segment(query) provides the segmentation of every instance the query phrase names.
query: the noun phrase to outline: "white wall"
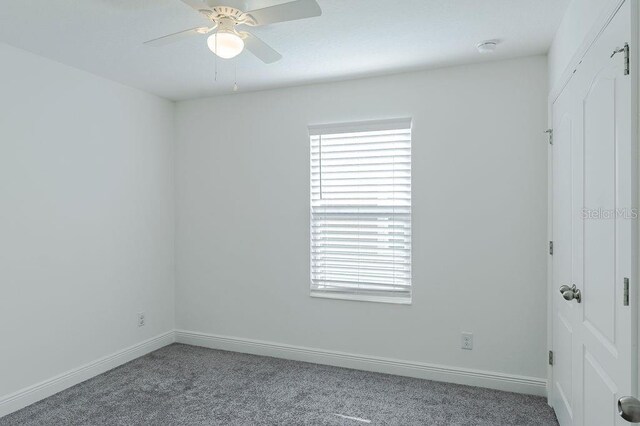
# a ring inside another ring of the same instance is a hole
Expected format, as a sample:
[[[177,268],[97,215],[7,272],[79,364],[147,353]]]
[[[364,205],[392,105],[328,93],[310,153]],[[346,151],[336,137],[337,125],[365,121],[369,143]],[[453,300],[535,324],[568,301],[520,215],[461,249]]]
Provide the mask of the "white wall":
[[[177,105],[177,259],[176,328],[181,329],[332,350],[546,378],[546,273],[547,149],[546,136],[547,58],[529,58],[415,73],[182,102]],[[309,146],[306,125],[413,116],[413,304],[409,306],[309,298]],[[475,336],[474,351],[460,350],[460,332],[471,331]]]
[[[14,392],[172,329],[174,322],[174,227],[173,103],[10,47],[0,43],[0,337],[0,397]],[[147,326],[137,328],[138,311],[146,312]]]
[[[620,0],[573,0],[569,5],[554,38],[548,54],[549,74],[549,88],[553,89],[585,40],[589,32],[599,19],[616,4]]]

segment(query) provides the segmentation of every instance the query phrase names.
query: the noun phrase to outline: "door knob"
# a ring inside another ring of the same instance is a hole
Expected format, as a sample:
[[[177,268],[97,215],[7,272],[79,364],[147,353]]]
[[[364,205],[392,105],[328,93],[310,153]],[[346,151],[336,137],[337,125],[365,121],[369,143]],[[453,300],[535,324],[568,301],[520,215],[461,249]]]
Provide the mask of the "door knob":
[[[573,289],[567,285],[562,285],[559,290],[561,294],[567,291],[569,291]]]
[[[640,423],[640,400],[630,396],[626,396],[619,399],[618,404],[618,414],[625,420],[631,423]]]
[[[574,300],[578,301],[577,302],[577,303],[581,303],[581,291],[577,288],[575,284],[571,287],[564,285],[560,287],[560,291],[564,299],[569,301]]]

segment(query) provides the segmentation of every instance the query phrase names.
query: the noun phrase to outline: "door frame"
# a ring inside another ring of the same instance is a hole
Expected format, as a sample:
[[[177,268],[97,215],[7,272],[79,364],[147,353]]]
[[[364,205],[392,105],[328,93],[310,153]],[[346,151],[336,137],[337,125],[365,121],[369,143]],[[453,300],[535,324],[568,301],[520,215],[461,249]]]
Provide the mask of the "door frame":
[[[639,172],[640,168],[640,158],[638,154],[639,138],[640,87],[639,80],[640,58],[638,46],[640,42],[640,0],[612,0],[608,0],[596,22],[589,32],[565,69],[557,83],[551,88],[548,98],[548,128],[553,129],[553,105],[568,83],[584,57],[624,3],[629,1],[631,14],[631,41],[629,39],[631,63],[630,75],[632,108],[631,118],[632,146],[633,155],[636,159],[632,172],[633,192],[633,204],[634,208],[639,208],[640,190]],[[637,378],[633,392],[635,397],[640,397],[640,359],[638,349],[638,343],[640,339],[640,326],[638,313],[640,304],[640,295],[638,281],[640,274],[639,265],[640,227],[638,223],[640,219],[636,219],[632,225],[632,233],[637,237],[633,239],[632,256],[633,262],[630,280],[630,295],[632,314],[632,346],[638,361],[635,374]],[[553,350],[553,297],[557,297],[557,289],[553,289],[553,257],[548,253],[547,258],[547,344],[548,350]],[[553,146],[548,144],[547,174],[548,180],[548,215],[547,219],[548,241],[553,241]],[[551,405],[553,386],[553,367],[548,364],[547,373],[547,392],[548,404]]]

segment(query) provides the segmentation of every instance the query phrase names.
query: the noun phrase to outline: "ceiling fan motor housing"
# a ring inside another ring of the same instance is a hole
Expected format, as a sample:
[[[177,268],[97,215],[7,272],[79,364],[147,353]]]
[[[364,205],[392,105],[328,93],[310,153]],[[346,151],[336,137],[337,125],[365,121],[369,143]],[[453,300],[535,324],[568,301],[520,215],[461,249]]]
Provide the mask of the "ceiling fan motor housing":
[[[217,20],[217,32],[224,32],[233,33],[237,34],[236,28],[237,23],[234,19],[227,17],[222,17]]]
[[[223,22],[232,22],[234,26],[240,24],[253,25],[257,24],[250,15],[236,8],[225,6],[216,6],[210,10],[206,9],[200,10],[201,13],[211,20],[215,22],[220,26],[221,26]]]

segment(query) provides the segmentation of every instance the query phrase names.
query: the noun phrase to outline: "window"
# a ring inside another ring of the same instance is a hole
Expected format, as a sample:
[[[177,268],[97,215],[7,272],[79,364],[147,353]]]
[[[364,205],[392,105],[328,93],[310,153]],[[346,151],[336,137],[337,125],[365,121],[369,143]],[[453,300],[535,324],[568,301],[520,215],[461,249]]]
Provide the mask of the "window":
[[[411,119],[403,119],[328,126],[313,126],[309,128],[311,149],[311,296],[322,297],[411,304]]]

